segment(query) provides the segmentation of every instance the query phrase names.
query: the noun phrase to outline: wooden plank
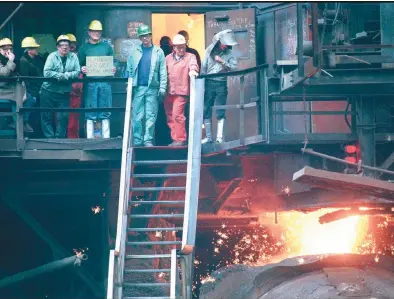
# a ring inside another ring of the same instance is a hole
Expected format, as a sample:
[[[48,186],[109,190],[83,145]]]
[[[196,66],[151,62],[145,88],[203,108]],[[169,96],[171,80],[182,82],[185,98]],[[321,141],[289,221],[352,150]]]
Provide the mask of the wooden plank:
[[[394,184],[388,182],[366,177],[362,177],[354,175],[344,174],[320,170],[306,166],[306,167],[293,174],[293,181],[308,184],[326,189],[343,190],[372,195],[391,200],[394,200]]]

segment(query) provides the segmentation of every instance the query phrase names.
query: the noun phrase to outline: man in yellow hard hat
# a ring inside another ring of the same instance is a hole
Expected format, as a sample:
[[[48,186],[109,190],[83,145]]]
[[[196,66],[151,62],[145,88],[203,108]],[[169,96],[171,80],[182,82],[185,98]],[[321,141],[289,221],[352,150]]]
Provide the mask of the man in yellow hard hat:
[[[127,61],[127,72],[129,77],[133,78],[133,97],[132,101],[133,107],[133,113],[132,117],[133,125],[133,138],[134,146],[153,146],[153,142],[156,119],[158,114],[159,101],[165,97],[167,86],[167,73],[164,52],[160,47],[153,45],[152,40],[152,32],[149,26],[144,24],[138,27],[137,32],[142,44],[134,48]]]
[[[80,118],[80,113],[69,113],[69,117],[67,133],[67,138],[79,138]],[[83,83],[79,82],[74,82],[72,85],[72,89],[70,95],[70,108],[80,108],[81,104],[81,100],[83,88]],[[70,38],[70,51],[77,54],[77,40],[74,34],[70,33],[66,35]],[[83,78],[82,72],[79,76],[79,78]]]
[[[27,37],[22,40],[21,46],[23,50],[24,48],[24,53],[20,60],[19,70],[20,76],[43,77],[43,70],[45,62],[43,58],[40,56],[38,51],[40,46],[33,37]],[[26,80],[25,83],[26,83],[27,95],[29,101],[32,96],[34,98],[36,103],[39,105],[40,100],[39,93],[42,83],[43,82]],[[31,123],[37,136],[40,137],[41,126],[40,123],[40,117],[39,113],[33,113],[31,116]],[[25,113],[24,116],[29,117],[28,114],[30,113]]]
[[[87,75],[86,61],[86,57],[93,56],[115,56],[112,47],[107,43],[101,41],[102,32],[103,28],[101,22],[97,20],[93,20],[90,24],[88,33],[90,38],[86,44],[82,45],[78,52],[79,61],[82,67],[81,69],[83,74]],[[112,89],[110,84],[106,82],[90,82],[85,89],[84,99],[86,108],[103,108],[112,107]],[[104,138],[110,138],[110,120],[111,112],[90,112],[85,113],[87,138],[94,138],[94,122],[101,122],[101,136]],[[113,67],[113,73],[115,74],[117,68]]]
[[[0,77],[14,77],[17,75],[16,68],[15,60],[15,56],[13,52],[13,43],[9,38],[5,38],[0,41]],[[0,82],[0,100],[6,100],[10,101],[13,113],[16,111],[16,81],[11,82]],[[28,102],[25,91],[24,93],[23,100],[24,101],[23,106],[26,107],[32,107],[35,103],[34,98],[30,98]],[[29,114],[25,113],[24,116],[24,131],[30,133],[34,130],[27,124]],[[16,117],[14,117],[14,121],[12,118],[8,119],[8,124],[10,128],[15,129],[15,123]]]
[[[44,68],[44,75],[45,77],[57,79],[57,81],[48,81],[43,83],[40,91],[41,107],[46,108],[66,108],[69,106],[70,94],[72,87],[72,83],[70,80],[78,78],[80,71],[80,67],[77,55],[74,53],[70,52],[70,41],[67,35],[60,35],[57,39],[57,51],[51,53],[47,59]],[[41,122],[44,135],[48,138],[65,138],[66,134],[68,117],[68,113],[60,112],[57,113],[57,125],[55,130],[53,127],[53,114],[50,112],[43,112]]]

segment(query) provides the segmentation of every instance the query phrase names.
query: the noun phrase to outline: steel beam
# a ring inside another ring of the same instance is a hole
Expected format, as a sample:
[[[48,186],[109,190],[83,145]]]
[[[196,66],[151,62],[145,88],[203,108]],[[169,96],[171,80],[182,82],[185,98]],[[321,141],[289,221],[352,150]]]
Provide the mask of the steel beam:
[[[213,212],[214,214],[218,214],[218,213],[223,206],[227,200],[239,185],[242,181],[242,178],[237,178],[233,180],[227,185],[227,186],[219,195],[212,205]]]

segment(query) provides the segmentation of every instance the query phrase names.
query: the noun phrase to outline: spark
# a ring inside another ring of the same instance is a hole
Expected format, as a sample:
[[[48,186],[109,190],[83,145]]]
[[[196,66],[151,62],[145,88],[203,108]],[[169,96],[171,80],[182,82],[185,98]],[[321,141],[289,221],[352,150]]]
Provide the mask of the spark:
[[[102,211],[104,211],[104,208],[102,208],[99,206],[94,206],[96,207],[92,207],[91,209],[94,214],[98,214]]]
[[[155,237],[160,238],[162,237],[162,232],[158,231],[155,232]]]

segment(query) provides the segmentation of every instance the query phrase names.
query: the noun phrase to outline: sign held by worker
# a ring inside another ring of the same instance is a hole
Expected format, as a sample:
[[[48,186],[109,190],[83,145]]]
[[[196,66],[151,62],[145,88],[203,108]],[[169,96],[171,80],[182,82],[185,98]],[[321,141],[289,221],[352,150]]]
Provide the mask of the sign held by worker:
[[[113,76],[113,70],[114,64],[113,57],[111,56],[87,56],[86,59],[87,76],[90,77],[106,77]]]

